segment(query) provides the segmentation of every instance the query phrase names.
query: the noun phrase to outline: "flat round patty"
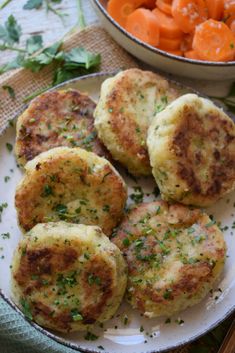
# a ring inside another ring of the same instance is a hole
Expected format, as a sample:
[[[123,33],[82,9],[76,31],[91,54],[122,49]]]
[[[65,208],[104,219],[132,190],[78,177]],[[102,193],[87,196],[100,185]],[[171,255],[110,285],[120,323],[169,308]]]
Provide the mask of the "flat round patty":
[[[226,247],[223,235],[216,224],[202,211],[198,209],[192,209],[179,204],[170,205],[164,201],[141,204],[129,212],[122,222],[112,240],[121,249],[127,262],[129,275],[127,289],[127,299],[133,307],[139,309],[145,316],[150,318],[165,315],[169,316],[201,301],[210,290],[223,269],[226,251]]]
[[[161,192],[162,198],[168,201],[176,201],[188,205],[192,205],[202,207],[211,205],[223,196],[234,189],[235,185],[235,124],[227,115],[212,102],[193,94],[188,94],[179,98],[173,102],[163,111],[157,114],[148,131],[148,137],[147,141],[150,159],[153,170],[153,174]]]
[[[107,236],[109,235],[122,216],[127,196],[126,186],[123,180],[116,170],[106,159],[99,157],[95,154],[79,148],[58,147],[41,154],[25,165],[26,173],[16,190],[15,203],[18,214],[18,218],[19,224],[23,231],[29,231],[35,224],[61,220],[73,223],[82,223],[90,225],[99,225]]]
[[[52,148],[61,146],[74,147],[80,147],[93,152],[103,157],[109,158],[109,153],[100,141],[94,128],[94,122],[93,113],[96,106],[95,102],[87,95],[82,93],[77,90],[61,90],[44,93],[32,101],[29,106],[18,119],[17,124],[17,132],[15,150],[16,155],[19,165],[23,166],[29,161],[39,154]]]
[[[125,262],[119,249],[104,235],[99,227],[71,224],[63,222],[38,224],[21,240],[14,254],[12,265],[12,285],[14,300],[28,318],[35,321],[40,325],[62,332],[84,330],[97,322],[104,322],[112,317],[120,304],[125,291],[127,278]]]
[[[134,175],[150,175],[151,171],[146,143],[147,131],[152,118],[156,112],[162,110],[173,100],[179,96],[179,91],[175,88],[164,78],[151,72],[137,69],[130,69],[119,73],[113,77],[108,79],[102,84],[100,98],[95,111],[95,125],[100,138],[111,153],[112,157],[120,162]]]

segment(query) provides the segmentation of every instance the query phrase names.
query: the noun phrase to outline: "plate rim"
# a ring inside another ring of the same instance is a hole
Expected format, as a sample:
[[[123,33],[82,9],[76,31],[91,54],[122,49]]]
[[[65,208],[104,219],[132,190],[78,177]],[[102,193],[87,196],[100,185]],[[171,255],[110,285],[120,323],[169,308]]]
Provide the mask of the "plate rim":
[[[85,348],[74,343],[67,341],[64,339],[42,327],[33,321],[28,319],[24,314],[17,306],[10,297],[9,298],[0,287],[0,297],[28,323],[32,327],[49,338],[60,344],[73,350],[78,352],[85,353],[100,353],[100,350],[95,350],[91,348]],[[235,302],[234,305],[220,318],[208,327],[204,332],[194,335],[190,338],[182,341],[174,345],[171,345],[165,348],[159,349],[144,351],[140,353],[162,353],[179,348],[196,340],[203,336],[207,333],[212,330],[216,327],[235,312]],[[45,91],[46,92],[52,91],[65,86],[70,83],[72,84],[80,81],[94,79],[98,77],[108,77],[116,74],[123,70],[117,70],[109,72],[103,72],[93,73],[68,80]],[[170,78],[165,78],[170,82],[182,87],[182,88],[189,89],[193,92],[205,98],[209,98],[209,97],[201,93],[193,88],[183,84],[183,83],[173,80]],[[13,120],[17,118],[21,112],[25,110],[30,103],[24,105],[19,113],[15,116]],[[0,139],[9,126],[7,125],[5,129],[0,133]],[[214,103],[220,108],[223,106],[216,102]],[[112,353],[105,350],[101,352],[108,353]],[[230,114],[231,119],[232,118],[233,114]]]

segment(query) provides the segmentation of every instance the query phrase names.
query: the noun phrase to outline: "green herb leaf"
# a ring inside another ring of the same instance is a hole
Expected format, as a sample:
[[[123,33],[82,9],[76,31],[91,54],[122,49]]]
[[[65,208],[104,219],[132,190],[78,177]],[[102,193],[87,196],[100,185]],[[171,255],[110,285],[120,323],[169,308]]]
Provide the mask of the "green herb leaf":
[[[0,6],[0,10],[1,10],[9,4],[12,0],[7,0],[3,1],[3,2]]]
[[[35,36],[31,36],[28,40],[27,38],[26,47],[26,49],[28,53],[30,55],[42,48],[43,40],[41,35],[33,35]]]
[[[5,85],[1,87],[8,92],[9,96],[13,99],[15,99],[15,91],[14,90],[11,86]]]
[[[13,148],[12,144],[8,143],[6,143],[6,147],[9,152],[12,152]]]
[[[7,203],[4,203],[0,204],[0,223],[2,220],[2,214],[4,210],[4,209],[8,207],[8,204]]]
[[[47,197],[51,195],[53,195],[53,191],[50,185],[45,185],[44,188],[42,195],[42,197]]]
[[[89,330],[84,337],[85,340],[94,341],[98,339],[98,336],[97,336],[91,332]]]
[[[20,301],[21,307],[22,305],[22,310],[24,314],[27,318],[31,320],[33,319],[29,303],[23,298]]]
[[[77,309],[72,309],[71,312],[71,314],[73,321],[81,321],[83,320],[83,316],[79,313]]]
[[[40,71],[43,67],[52,63],[54,59],[57,59],[56,55],[58,52],[60,48],[62,43],[61,42],[57,42],[51,46],[44,49],[41,53],[36,56],[25,59],[23,63],[23,67],[24,67],[31,70],[32,72],[36,72]]]
[[[22,32],[21,30],[21,26],[19,25],[18,24],[14,16],[12,15],[10,15],[5,23],[5,26],[1,26],[0,24],[0,41],[1,39],[4,43],[11,44],[18,43]]]
[[[101,58],[100,54],[94,54],[88,51],[83,48],[73,48],[71,51],[65,54],[65,63],[64,67],[67,69],[73,70],[78,68],[79,67],[83,67],[88,70],[92,67],[94,66],[98,66],[101,62]]]
[[[25,57],[21,54],[18,55],[18,56],[8,63],[0,67],[0,74],[2,74],[10,70],[20,68],[22,65],[24,58]]]
[[[23,7],[23,9],[28,10],[34,9],[38,9],[42,6],[43,2],[43,0],[28,0],[26,4]]]
[[[93,285],[94,284],[99,285],[101,284],[101,280],[100,277],[97,276],[93,274],[90,274],[88,277],[88,281],[89,285]]]

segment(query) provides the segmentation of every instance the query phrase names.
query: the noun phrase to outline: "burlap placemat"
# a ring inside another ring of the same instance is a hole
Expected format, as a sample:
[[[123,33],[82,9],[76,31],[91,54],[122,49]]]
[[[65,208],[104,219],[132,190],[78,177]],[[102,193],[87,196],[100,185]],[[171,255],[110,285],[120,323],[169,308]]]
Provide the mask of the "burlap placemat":
[[[48,66],[39,73],[32,73],[31,71],[24,69],[19,69],[9,73],[6,73],[0,76],[0,134],[6,126],[8,121],[14,118],[21,110],[24,105],[23,101],[25,97],[36,91],[44,88],[51,84],[52,80],[52,74],[53,70],[52,66]],[[100,53],[102,58],[100,69],[100,71],[113,71],[120,68],[126,68],[138,66],[135,60],[113,41],[109,35],[99,26],[94,25],[87,28],[80,32],[75,32],[65,39],[63,47],[66,50],[81,46],[95,53]],[[1,88],[5,85],[10,86],[14,89],[16,96],[14,100],[10,97],[8,93]]]
[[[36,91],[44,88],[51,84],[52,78],[53,68],[49,66],[44,69],[39,73],[32,73],[31,71],[24,69],[18,69],[0,76],[0,134],[12,119],[21,111],[24,106],[24,98]],[[138,63],[128,54],[114,42],[111,38],[99,25],[88,27],[80,32],[74,32],[64,40],[64,49],[69,50],[74,47],[81,46],[95,53],[100,53],[102,58],[100,69],[100,71],[114,71],[123,68],[137,67]],[[5,85],[11,86],[14,90],[17,98],[13,99],[1,87]],[[190,353],[190,344],[170,352],[168,353]]]

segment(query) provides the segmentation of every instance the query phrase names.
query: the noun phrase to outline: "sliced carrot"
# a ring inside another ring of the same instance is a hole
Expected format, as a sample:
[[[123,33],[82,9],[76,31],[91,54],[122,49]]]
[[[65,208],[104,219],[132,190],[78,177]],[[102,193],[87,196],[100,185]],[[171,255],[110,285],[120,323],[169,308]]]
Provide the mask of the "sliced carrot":
[[[177,39],[172,39],[164,38],[160,36],[159,43],[159,48],[160,46],[162,50],[179,50],[181,43],[181,38]]]
[[[107,10],[111,17],[123,27],[125,25],[128,14],[129,15],[141,4],[140,0],[109,0],[109,1],[107,5]]]
[[[146,7],[150,9],[154,9],[156,6],[156,0],[142,0],[140,6],[142,6]]]
[[[153,46],[157,46],[159,43],[159,37],[160,35],[158,23],[156,18],[151,11],[147,9],[139,8],[127,17],[126,26],[126,30],[134,36],[146,43]]]
[[[183,56],[183,52],[180,50],[166,50],[158,46],[157,48],[173,55],[179,56]]]
[[[185,34],[182,39],[180,49],[181,47],[181,50],[185,52],[186,51],[190,51],[192,49],[192,45],[194,34],[195,33],[188,33],[190,34]]]
[[[187,58],[196,60],[200,60],[200,58],[196,52],[195,50],[190,50],[185,52],[184,51],[184,56]]]
[[[221,20],[223,16],[224,8],[224,0],[205,0],[207,8],[208,8],[208,12],[209,18],[211,18],[217,20]]]
[[[233,33],[235,36],[235,20],[233,20],[230,25],[230,29]]]
[[[231,15],[226,18],[228,19],[225,19],[225,22],[228,27],[230,27],[232,22],[235,20],[235,14],[233,15]]]
[[[173,55],[179,56],[183,56],[183,52],[180,50],[167,50],[167,52]]]
[[[229,61],[233,60],[235,53],[235,40],[234,36],[232,32],[227,25],[222,22],[217,21],[210,19],[199,25],[196,29],[193,41],[193,48],[202,60],[216,61]]]
[[[173,18],[173,17],[166,14],[157,8],[152,11],[152,12],[156,18],[159,25],[160,32],[160,36],[164,37],[165,38],[173,39],[182,37],[183,33]]]
[[[168,1],[164,0],[157,0],[156,4],[159,9],[165,13],[169,15],[173,14],[172,13],[172,9],[171,6],[172,4],[171,5],[172,2],[169,3]]]
[[[208,11],[204,0],[173,0],[172,7],[172,15],[179,27],[183,32],[188,33],[193,32],[196,26],[208,19]]]
[[[226,19],[230,16],[231,16],[235,15],[235,0],[224,0],[224,18]]]

